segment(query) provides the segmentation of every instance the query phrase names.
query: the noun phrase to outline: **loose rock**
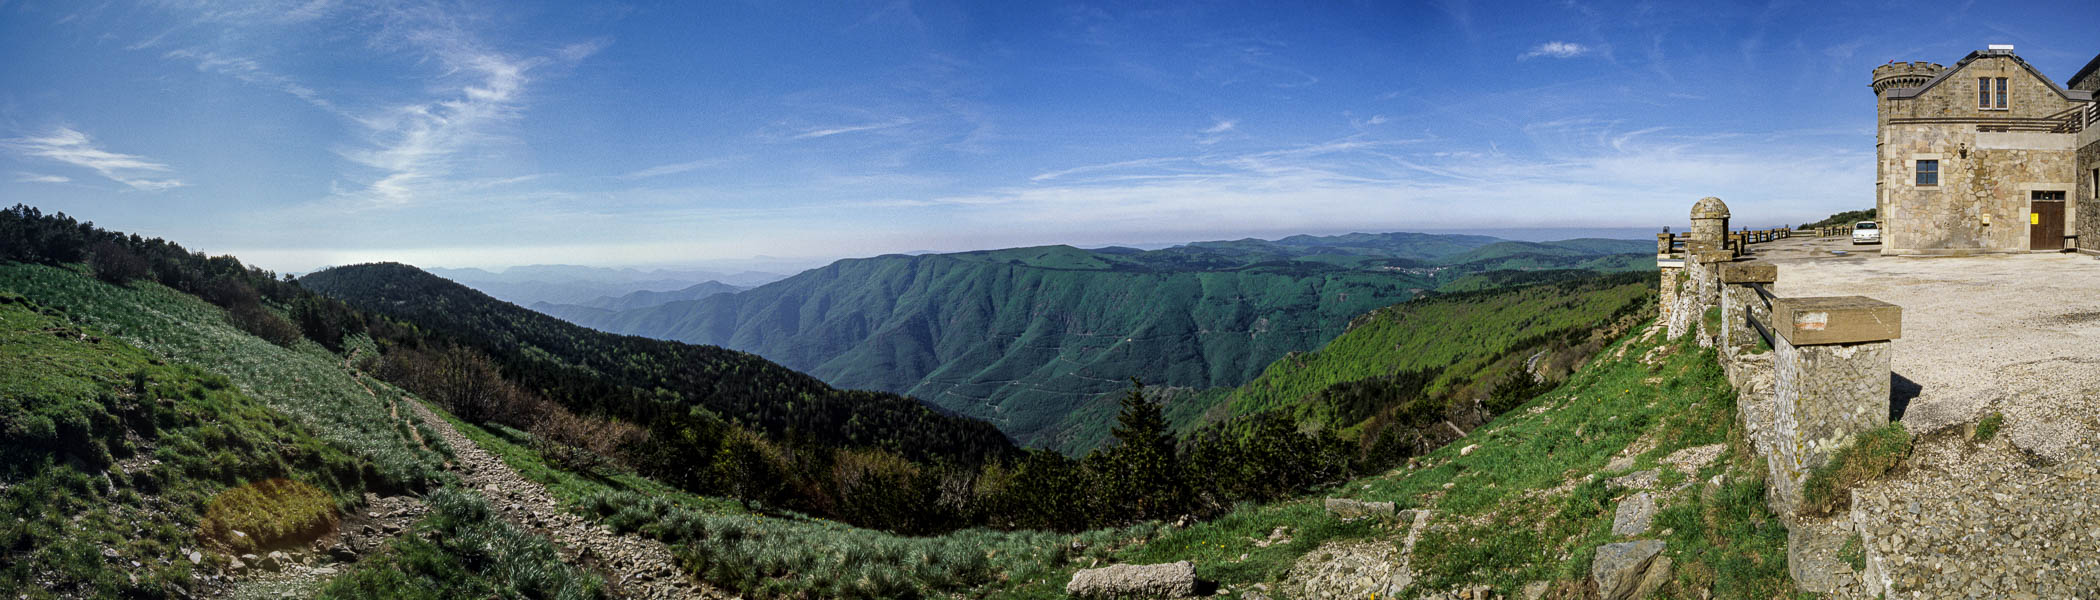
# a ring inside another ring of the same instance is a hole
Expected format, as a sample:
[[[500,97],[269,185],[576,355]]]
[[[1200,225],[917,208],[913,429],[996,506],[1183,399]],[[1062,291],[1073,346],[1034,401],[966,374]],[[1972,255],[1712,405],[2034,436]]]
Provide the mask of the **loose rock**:
[[[1083,598],[1181,598],[1195,595],[1196,574],[1192,563],[1186,560],[1174,563],[1143,565],[1115,565],[1101,568],[1081,570],[1075,573],[1066,588],[1068,595]]]

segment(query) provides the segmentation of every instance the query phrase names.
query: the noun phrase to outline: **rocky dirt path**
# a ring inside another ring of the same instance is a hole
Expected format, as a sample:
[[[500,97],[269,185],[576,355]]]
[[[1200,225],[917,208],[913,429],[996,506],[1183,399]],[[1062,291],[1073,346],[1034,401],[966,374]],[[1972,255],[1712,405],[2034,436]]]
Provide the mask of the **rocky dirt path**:
[[[471,488],[481,493],[506,520],[545,536],[563,548],[565,560],[603,572],[616,595],[639,599],[728,598],[734,597],[690,579],[680,568],[666,544],[632,535],[619,535],[563,511],[543,486],[523,478],[499,458],[482,449],[420,403],[409,402],[410,408],[455,451],[457,459],[454,469]]]

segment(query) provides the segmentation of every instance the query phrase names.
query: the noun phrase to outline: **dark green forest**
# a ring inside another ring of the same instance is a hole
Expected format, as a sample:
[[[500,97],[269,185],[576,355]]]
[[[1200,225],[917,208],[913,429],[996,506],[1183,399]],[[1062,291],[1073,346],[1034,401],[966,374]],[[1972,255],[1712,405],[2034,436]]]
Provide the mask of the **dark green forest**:
[[[750,351],[839,386],[896,392],[997,425],[1024,446],[1054,448],[1077,457],[1102,439],[1121,388],[1131,376],[1172,389],[1240,386],[1290,352],[1315,349],[1343,332],[1350,319],[1380,307],[1440,293],[1528,284],[1645,267],[1642,242],[1584,239],[1540,243],[1508,241],[1482,236],[1388,233],[1204,242],[1158,250],[1050,246],[916,256],[896,255],[844,260],[751,290],[619,312],[541,306],[555,315],[597,329]]]

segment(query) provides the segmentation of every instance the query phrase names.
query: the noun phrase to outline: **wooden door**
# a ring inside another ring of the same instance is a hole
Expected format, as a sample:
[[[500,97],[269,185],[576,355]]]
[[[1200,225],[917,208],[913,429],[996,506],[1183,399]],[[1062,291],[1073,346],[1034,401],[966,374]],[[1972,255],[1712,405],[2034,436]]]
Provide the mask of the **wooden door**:
[[[2063,250],[2065,231],[2064,206],[2065,193],[2061,191],[2033,191],[2031,198],[2030,237],[2030,250]]]

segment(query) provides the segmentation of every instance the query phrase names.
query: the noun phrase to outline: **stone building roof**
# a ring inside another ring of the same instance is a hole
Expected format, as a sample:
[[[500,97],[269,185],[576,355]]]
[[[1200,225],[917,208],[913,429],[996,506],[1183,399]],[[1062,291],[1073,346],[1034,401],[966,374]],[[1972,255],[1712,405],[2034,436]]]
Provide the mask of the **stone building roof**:
[[[2074,90],[2093,91],[2084,84],[2086,79],[2096,77],[2096,71],[2100,71],[2100,55],[2096,55],[2093,59],[2067,80],[2066,85]]]
[[[2067,89],[2042,73],[2011,50],[1978,50],[1972,52],[1920,87],[1889,90],[1888,97],[1892,99],[1906,99],[1916,97],[1954,76],[1965,67],[1979,58],[1999,56],[2008,57],[2065,99],[2072,101],[2086,101],[2092,99],[2092,92]],[[2081,73],[2082,75],[2094,68],[2090,63]],[[2079,76],[2074,76],[2072,80],[2077,81]]]

